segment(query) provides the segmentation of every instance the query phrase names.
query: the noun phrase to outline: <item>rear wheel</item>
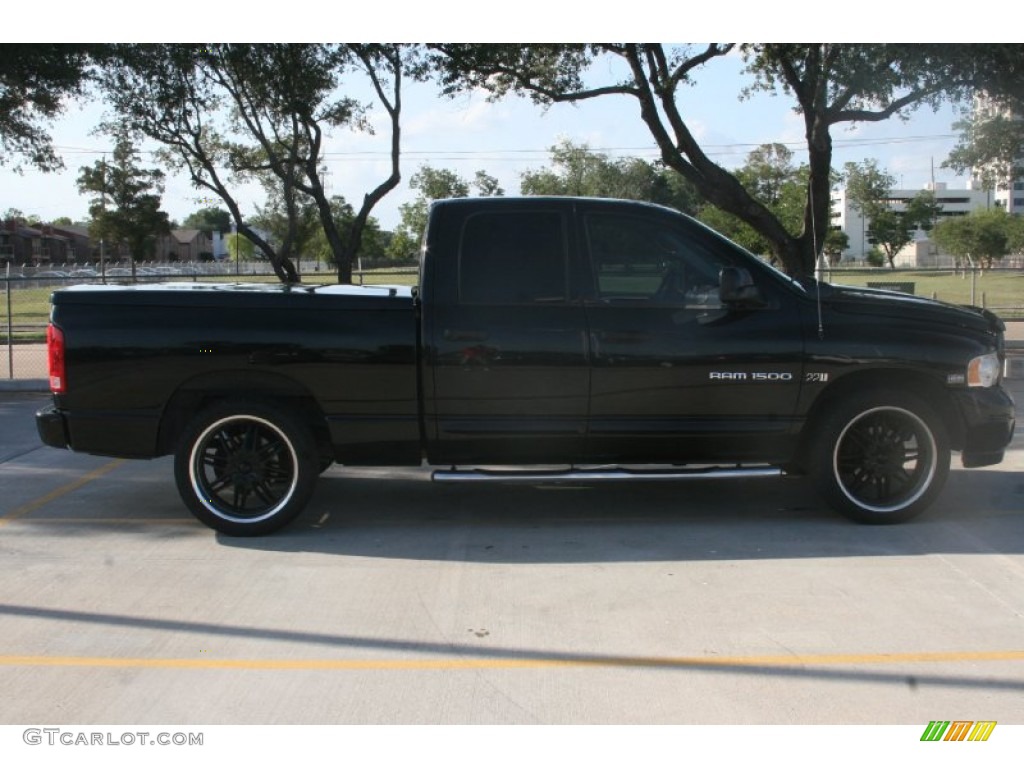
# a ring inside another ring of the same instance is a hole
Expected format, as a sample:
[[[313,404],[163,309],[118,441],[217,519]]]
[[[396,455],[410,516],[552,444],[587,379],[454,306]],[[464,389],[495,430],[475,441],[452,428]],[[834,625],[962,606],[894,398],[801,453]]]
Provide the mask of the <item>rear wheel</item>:
[[[225,402],[205,410],[186,428],[175,457],[175,476],[179,494],[192,513],[207,526],[232,536],[254,536],[272,532],[290,523],[302,510],[308,501],[319,471],[319,458],[310,429],[285,410],[262,403]]]
[[[882,390],[869,390],[838,404],[817,425],[818,437],[812,452],[812,473],[820,491],[834,508],[855,521],[874,524],[903,522],[919,514],[928,507],[942,489],[949,472],[950,450],[944,423],[925,402],[912,395]]]

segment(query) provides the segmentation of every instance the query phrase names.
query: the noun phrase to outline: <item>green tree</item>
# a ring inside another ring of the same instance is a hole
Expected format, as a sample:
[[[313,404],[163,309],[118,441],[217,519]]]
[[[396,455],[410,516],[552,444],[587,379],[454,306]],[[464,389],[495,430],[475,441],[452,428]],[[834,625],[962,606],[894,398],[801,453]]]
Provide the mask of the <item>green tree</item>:
[[[935,194],[932,190],[920,190],[909,202],[906,207],[906,219],[913,225],[926,232],[932,232],[944,208],[938,201]]]
[[[83,44],[4,44],[0,48],[0,166],[15,162],[16,170],[21,167],[15,158],[23,158],[31,165],[43,171],[53,171],[63,167],[62,159],[56,154],[47,128],[50,122],[63,113],[70,99],[82,96],[94,62],[103,56],[106,46]]]
[[[1011,251],[1015,243],[1020,243],[1020,221],[999,208],[988,210],[976,210],[965,216],[951,217],[940,222],[934,227],[933,236],[940,248],[953,255],[990,269],[994,261],[1001,259]]]
[[[961,173],[971,173],[974,179],[982,184],[982,188],[990,190],[1005,189],[1024,177],[1024,166],[1019,159],[1024,145],[1024,120],[1019,119],[1024,102],[985,99],[976,101],[972,109],[953,125],[959,132],[958,143],[942,165]]]
[[[858,163],[845,163],[843,177],[848,198],[855,209],[866,219],[870,220],[887,209],[890,196],[896,182],[895,177],[880,169],[876,160],[871,159]]]
[[[792,151],[780,144],[764,144],[750,152],[743,165],[735,171],[735,176],[790,232],[799,232],[803,221],[803,208],[808,176],[808,167],[795,165]],[[761,233],[742,219],[712,204],[707,204],[700,210],[699,219],[752,252],[764,256],[774,261],[775,257],[770,241]],[[826,239],[828,230],[816,232],[819,238]]]
[[[117,45],[112,65],[104,69],[104,90],[121,121],[165,146],[167,163],[188,173],[196,187],[220,196],[238,228],[266,254],[282,282],[296,281],[299,277],[286,251],[282,254],[247,223],[233,195],[233,185],[239,178],[267,172],[278,179],[287,211],[297,211],[303,196],[314,201],[319,219],[338,265],[340,282],[350,282],[352,257],[359,252],[362,235],[374,206],[399,183],[401,92],[409,48],[396,45],[320,44],[234,45]],[[370,130],[365,115],[369,107],[344,94],[348,78],[366,77],[389,122],[391,159],[386,177],[364,195],[347,237],[336,230],[322,176],[324,140],[334,129]]]
[[[670,206],[687,213],[696,213],[700,197],[689,183],[663,168],[638,158],[622,158],[614,161],[606,154],[593,151],[585,144],[576,144],[568,140],[564,140],[550,148],[549,168],[525,171],[521,176],[520,191],[526,195],[569,195],[642,200]]]
[[[485,88],[499,96],[512,91],[526,93],[541,104],[623,96],[636,100],[640,116],[660,150],[662,162],[692,183],[708,201],[737,217],[764,237],[789,273],[811,273],[823,240],[816,234],[830,222],[832,130],[847,123],[882,121],[922,105],[936,106],[944,98],[964,99],[976,86],[999,92],[1024,90],[1024,52],[1019,45],[881,44],[751,44],[740,47],[752,81],[746,92],[761,89],[789,97],[803,120],[808,157],[808,183],[805,189],[802,226],[795,235],[728,170],[709,158],[687,118],[681,90],[694,84],[701,69],[735,52],[736,44],[715,44],[669,48],[658,43],[530,45],[432,44],[433,64],[443,91],[451,94],[469,88]],[[599,72],[612,73],[602,81]]]
[[[244,235],[233,232],[227,236],[225,240],[228,250],[228,258],[233,261],[248,261],[254,258],[256,248],[251,240]]]
[[[117,123],[162,144],[161,160],[168,168],[186,173],[197,188],[217,195],[229,210],[237,232],[256,247],[270,262],[279,279],[286,282],[296,278],[294,267],[246,220],[232,191],[240,169],[235,168],[225,135],[230,129],[221,119],[228,107],[225,96],[216,86],[203,62],[208,49],[199,45],[117,45],[102,73],[101,82],[103,93],[114,109]]]
[[[504,196],[505,193],[498,180],[482,170],[478,170],[475,174],[473,184],[479,196],[484,197],[497,197]]]
[[[205,59],[213,80],[227,93],[235,115],[235,127],[254,140],[262,165],[285,185],[284,199],[290,206],[291,188],[313,201],[338,268],[338,282],[351,283],[352,261],[359,251],[362,234],[373,206],[400,182],[398,145],[403,59],[399,45],[315,45],[279,44],[271,45],[214,45]],[[370,78],[378,99],[390,117],[393,140],[390,174],[365,196],[346,239],[337,228],[322,178],[324,132],[340,128],[365,128],[364,106],[347,96],[338,96],[343,76],[359,71]]]
[[[200,230],[209,235],[215,232],[228,232],[231,228],[231,216],[229,212],[221,208],[213,207],[204,207],[190,214],[183,220],[181,228]]]
[[[292,263],[306,254],[321,227],[316,203],[305,196],[297,195],[293,189],[284,188],[268,178],[265,185],[267,194],[263,205],[257,206],[254,214],[249,219],[251,224],[267,234],[276,247],[279,256],[287,259]]]
[[[834,267],[839,264],[842,259],[842,255],[849,247],[849,236],[841,230],[836,228],[830,228],[825,237],[824,247],[823,252],[827,259],[829,265]]]
[[[881,249],[890,267],[895,269],[894,259],[898,252],[912,241],[912,237],[909,227],[911,223],[906,220],[903,215],[889,208],[882,208],[875,213],[871,219],[868,231],[870,241]]]
[[[892,189],[896,181],[893,176],[879,169],[876,161],[868,160],[861,163],[847,163],[845,167],[845,178],[847,193],[853,207],[857,209],[867,221],[870,242],[879,247],[890,267],[895,268],[895,257],[899,251],[913,241],[915,230],[919,228],[929,232],[942,209],[932,191],[924,189],[907,202],[904,211],[895,211],[892,207]]]
[[[1017,216],[1012,216],[1008,224],[1008,239],[1007,244],[1009,252],[1018,254],[1024,252],[1024,218]]]
[[[426,225],[430,203],[439,199],[468,197],[474,188],[479,196],[504,196],[504,191],[497,180],[483,171],[477,171],[471,183],[450,169],[436,169],[423,164],[409,180],[410,189],[419,192],[412,202],[399,205],[400,223],[387,247],[387,253],[390,258],[404,260],[416,254]]]
[[[77,182],[80,193],[93,195],[89,210],[92,221],[90,231],[92,237],[110,243],[116,253],[123,253],[130,258],[134,275],[136,259],[152,259],[158,238],[170,234],[169,215],[160,209],[164,175],[160,170],[140,168],[135,147],[126,131],[116,137],[111,162],[101,159],[92,166],[82,168]]]
[[[362,244],[359,258],[376,259],[386,258],[387,239],[375,218],[370,216],[365,223],[362,235]],[[343,237],[349,237],[356,220],[356,211],[342,196],[336,195],[330,198],[330,204],[336,227]],[[308,247],[304,253],[310,257],[336,268],[335,254],[328,243],[323,227],[317,227],[313,233]]]
[[[932,230],[942,209],[933,192],[929,190],[923,190],[907,202],[903,212],[897,212],[885,206],[874,213],[869,226],[869,233],[875,243],[881,247],[891,268],[895,268],[894,260],[897,253],[914,240],[914,232],[918,229],[928,232]]]

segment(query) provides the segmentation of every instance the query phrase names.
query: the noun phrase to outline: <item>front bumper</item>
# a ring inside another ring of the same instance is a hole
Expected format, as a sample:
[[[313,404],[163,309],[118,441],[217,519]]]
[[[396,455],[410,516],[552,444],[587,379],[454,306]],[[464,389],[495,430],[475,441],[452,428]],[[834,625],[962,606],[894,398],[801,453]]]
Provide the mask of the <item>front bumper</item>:
[[[1000,385],[986,389],[971,389],[958,392],[956,399],[964,427],[960,447],[962,464],[966,469],[997,464],[1003,460],[1006,446],[1011,442],[1015,428],[1015,406],[1012,398]]]

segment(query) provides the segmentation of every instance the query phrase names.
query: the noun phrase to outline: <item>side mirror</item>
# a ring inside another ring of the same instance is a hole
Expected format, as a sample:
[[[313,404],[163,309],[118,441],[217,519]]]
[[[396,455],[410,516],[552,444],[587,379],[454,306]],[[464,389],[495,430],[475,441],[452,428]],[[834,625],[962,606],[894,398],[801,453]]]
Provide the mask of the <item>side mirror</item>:
[[[748,270],[736,267],[724,267],[720,273],[719,297],[722,304],[735,307],[740,306],[750,307],[755,306],[762,306],[764,302],[760,292]]]

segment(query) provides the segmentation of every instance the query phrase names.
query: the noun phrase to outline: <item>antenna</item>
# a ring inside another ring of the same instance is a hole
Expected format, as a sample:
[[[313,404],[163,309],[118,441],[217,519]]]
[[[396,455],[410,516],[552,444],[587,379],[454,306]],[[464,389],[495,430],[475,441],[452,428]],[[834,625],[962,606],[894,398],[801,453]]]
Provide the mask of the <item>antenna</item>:
[[[824,336],[821,295],[821,280],[822,276],[821,263],[821,257],[818,247],[818,240],[816,226],[816,218],[815,214],[816,210],[814,194],[813,177],[813,173],[808,178],[809,184],[809,197],[812,238],[812,243],[815,260],[815,273],[816,301],[818,325],[818,336],[819,340],[823,340]]]

